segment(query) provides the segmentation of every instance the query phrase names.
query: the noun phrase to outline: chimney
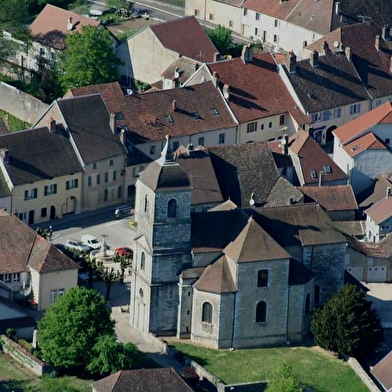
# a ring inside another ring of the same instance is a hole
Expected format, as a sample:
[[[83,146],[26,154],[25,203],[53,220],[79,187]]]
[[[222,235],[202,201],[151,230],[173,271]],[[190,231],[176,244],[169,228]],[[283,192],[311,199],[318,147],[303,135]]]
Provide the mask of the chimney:
[[[324,54],[325,54],[330,51],[329,45],[327,41],[324,41],[323,48]]]
[[[335,14],[338,15],[340,14],[340,2],[336,2],[335,5]]]
[[[252,47],[250,43],[244,45],[242,49],[241,58],[245,65],[246,64],[253,62]]]
[[[284,155],[288,155],[288,134],[284,133],[286,134],[283,134],[283,137],[281,141],[282,151]]]
[[[194,147],[192,143],[190,143],[189,145],[188,143],[187,150],[188,156],[192,157],[193,155],[194,157]]]
[[[172,110],[175,111],[177,110],[177,105],[176,100],[173,100],[172,103]]]
[[[351,62],[352,60],[352,54],[351,49],[350,47],[346,47],[345,49],[345,53],[348,60],[349,61]]]
[[[0,151],[0,155],[3,162],[5,164],[9,163],[9,150],[5,148],[2,148]]]
[[[125,141],[126,137],[125,133],[126,135],[126,131],[125,129],[121,129],[120,135],[120,139],[121,143],[125,146]]]
[[[220,53],[219,52],[215,52],[213,55],[213,62],[215,62],[219,61],[220,57]]]
[[[212,75],[212,82],[215,87],[218,87],[219,83],[219,77],[216,71],[214,71]]]
[[[226,100],[229,101],[230,97],[230,86],[228,84],[224,84],[222,92],[223,92],[223,95]]]
[[[286,59],[286,65],[290,74],[292,74],[296,72],[296,56],[293,51],[290,51],[288,56]]]
[[[110,113],[109,125],[111,130],[112,130],[113,134],[116,132],[116,120],[115,113]]]
[[[323,172],[325,171],[319,171],[319,186],[322,186],[323,184],[323,178],[325,173]]]
[[[52,133],[56,131],[56,121],[51,117],[48,122],[47,126],[50,132]]]
[[[375,46],[378,51],[380,50],[380,35],[376,35],[375,40]]]
[[[72,18],[71,15],[68,19],[67,27],[67,31],[71,31],[73,28]]]
[[[310,55],[310,63],[313,68],[318,67],[319,63],[318,64],[319,58],[319,54],[315,49]]]
[[[174,73],[174,80],[178,79],[180,77],[179,68],[180,67],[176,67]]]
[[[390,40],[390,29],[389,25],[385,25],[382,29],[382,37],[384,41],[386,40]]]
[[[386,198],[389,198],[391,195],[391,187],[387,187],[386,192]]]

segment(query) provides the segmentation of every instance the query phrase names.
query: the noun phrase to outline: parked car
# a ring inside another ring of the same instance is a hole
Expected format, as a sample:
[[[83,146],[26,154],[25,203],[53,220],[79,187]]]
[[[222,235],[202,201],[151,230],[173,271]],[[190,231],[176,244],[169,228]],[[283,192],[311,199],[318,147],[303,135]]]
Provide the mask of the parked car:
[[[134,9],[131,14],[130,17],[132,19],[136,19],[140,17],[140,14],[138,10]]]
[[[119,256],[130,258],[134,257],[133,256],[133,250],[129,247],[120,247],[115,249],[115,254]]]
[[[91,250],[90,247],[84,244],[80,241],[79,241],[72,239],[68,239],[66,242],[66,247],[70,249],[77,250],[83,252],[88,252]]]
[[[97,249],[101,249],[102,243],[99,241],[98,241],[96,237],[86,234],[88,235],[83,235],[81,238],[81,242],[85,245],[86,245],[92,249],[97,250]]]

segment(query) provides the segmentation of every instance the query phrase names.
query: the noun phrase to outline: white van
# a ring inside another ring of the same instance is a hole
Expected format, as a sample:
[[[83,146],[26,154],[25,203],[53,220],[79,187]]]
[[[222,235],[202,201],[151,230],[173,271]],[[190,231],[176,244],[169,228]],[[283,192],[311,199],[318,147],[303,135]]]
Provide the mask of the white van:
[[[97,238],[91,235],[83,235],[81,238],[81,242],[86,245],[90,247],[92,249],[97,250],[101,248],[101,242],[97,240]]]

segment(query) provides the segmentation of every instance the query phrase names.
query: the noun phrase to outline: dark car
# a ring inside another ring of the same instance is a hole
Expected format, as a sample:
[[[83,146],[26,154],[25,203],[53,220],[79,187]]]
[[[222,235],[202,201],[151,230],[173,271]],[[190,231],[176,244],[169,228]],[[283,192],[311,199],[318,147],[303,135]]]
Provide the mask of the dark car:
[[[115,254],[119,256],[130,258],[134,257],[133,256],[133,250],[129,247],[120,247],[115,249]]]

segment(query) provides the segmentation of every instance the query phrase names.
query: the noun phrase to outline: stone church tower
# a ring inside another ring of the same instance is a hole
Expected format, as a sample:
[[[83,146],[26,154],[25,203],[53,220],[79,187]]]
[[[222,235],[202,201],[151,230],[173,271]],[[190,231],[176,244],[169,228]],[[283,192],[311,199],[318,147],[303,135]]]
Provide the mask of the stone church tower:
[[[178,276],[182,269],[191,263],[191,249],[190,245],[191,231],[191,188],[189,178],[179,164],[174,161],[169,138],[167,138],[161,157],[146,168],[141,174],[136,184],[135,218],[138,233],[135,239],[135,243],[130,304],[130,324],[145,333],[150,332],[159,335],[175,335],[177,328],[178,298]]]

